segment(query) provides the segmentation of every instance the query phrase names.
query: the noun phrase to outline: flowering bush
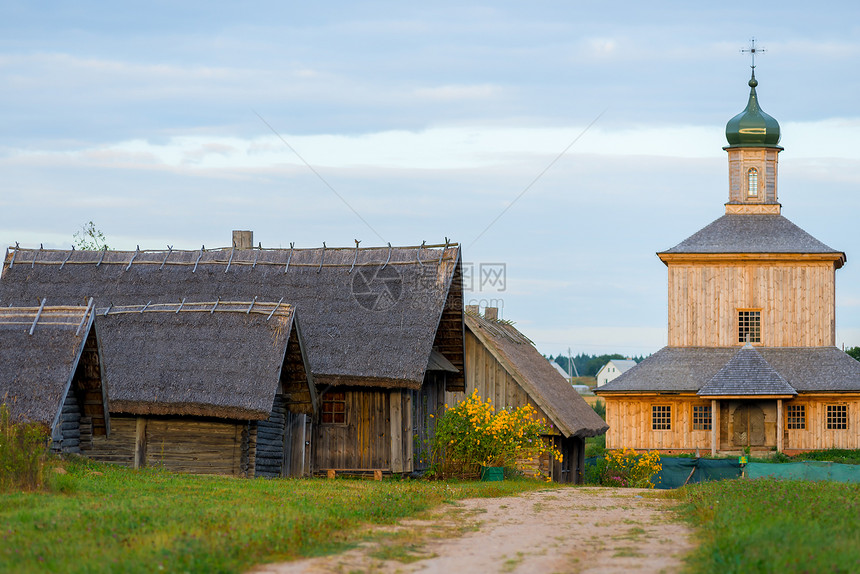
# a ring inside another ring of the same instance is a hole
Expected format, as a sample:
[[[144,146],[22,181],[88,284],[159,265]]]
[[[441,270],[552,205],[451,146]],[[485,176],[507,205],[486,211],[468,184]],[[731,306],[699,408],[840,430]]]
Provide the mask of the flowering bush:
[[[497,412],[491,403],[491,399],[482,400],[476,391],[453,407],[447,408],[437,421],[436,431],[431,443],[435,475],[443,476],[477,477],[481,466],[495,466],[514,467],[517,460],[533,458],[546,453],[560,461],[563,455],[542,436],[552,433],[552,427],[543,420],[538,420],[536,411],[530,404],[514,409],[510,408],[502,409]]]
[[[600,483],[607,486],[647,488],[654,488],[655,485],[653,481],[654,476],[662,470],[659,453],[655,451],[649,451],[639,455],[635,450],[626,448],[625,449],[607,451],[604,457],[600,475]]]

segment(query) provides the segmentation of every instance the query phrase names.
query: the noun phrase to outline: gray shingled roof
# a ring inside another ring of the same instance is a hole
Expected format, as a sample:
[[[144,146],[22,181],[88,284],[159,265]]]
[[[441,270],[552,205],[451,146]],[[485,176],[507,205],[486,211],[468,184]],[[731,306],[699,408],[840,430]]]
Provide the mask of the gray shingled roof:
[[[620,392],[699,392],[738,352],[737,347],[665,347],[619,377],[595,390],[597,394]],[[755,350],[797,392],[860,392],[860,363],[835,347],[823,347],[801,348],[797,347],[759,348]]]
[[[796,395],[796,392],[786,381],[756,350],[752,345],[746,344],[697,392],[701,396],[764,395]]]
[[[700,230],[674,247],[661,253],[671,254],[676,253],[838,253],[843,253],[824,244],[781,215],[753,214],[755,215],[726,214]]]

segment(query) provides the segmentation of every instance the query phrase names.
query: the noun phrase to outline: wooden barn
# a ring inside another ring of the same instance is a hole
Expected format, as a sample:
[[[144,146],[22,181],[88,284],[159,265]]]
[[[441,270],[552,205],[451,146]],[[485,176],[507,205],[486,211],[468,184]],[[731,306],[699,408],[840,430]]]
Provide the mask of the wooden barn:
[[[414,455],[433,431],[430,416],[444,403],[445,392],[464,390],[463,325],[460,249],[456,244],[371,248],[359,248],[265,249],[253,246],[247,233],[234,233],[233,248],[185,251],[61,251],[9,248],[0,279],[0,301],[31,301],[37,292],[58,302],[78,302],[91,295],[99,308],[123,305],[233,301],[283,301],[295,306],[300,315],[306,354],[319,399],[319,412],[305,432],[311,452],[310,471],[340,470],[402,473],[420,469],[428,463]]]
[[[292,305],[257,301],[219,301],[113,306],[97,310],[96,324],[100,334],[104,380],[111,391],[112,435],[94,440],[90,458],[135,467],[158,466],[171,471],[251,477],[301,476],[309,470],[309,453],[305,446],[307,421],[314,413],[317,400],[314,386],[307,370],[299,324]]]
[[[781,150],[779,124],[759,108],[753,75],[747,108],[727,124],[729,171],[729,197],[724,215],[676,246],[657,254],[668,269],[668,345],[596,392],[605,398],[608,424],[607,447],[696,452],[783,451],[789,453],[828,448],[860,449],[860,364],[835,346],[835,273],[847,261],[844,253],[825,245],[781,215],[777,194],[777,156]]]
[[[15,421],[40,423],[50,432],[52,451],[65,453],[90,454],[94,441],[102,440],[110,433],[111,427],[107,407],[106,387],[101,378],[98,337],[94,325],[94,305],[75,307],[46,306],[44,298],[39,307],[0,307],[0,402],[6,402]]]
[[[585,438],[606,433],[607,425],[573,388],[570,384],[535,347],[533,343],[509,322],[498,319],[498,308],[487,308],[482,316],[477,306],[468,306],[465,314],[466,384],[465,394],[471,394],[476,389],[481,397],[491,398],[495,408],[517,408],[528,404],[535,408],[539,416],[552,424],[554,433],[546,438],[552,441],[562,454],[562,462],[552,461],[548,456],[524,464],[524,470],[538,470],[555,481],[581,483],[584,464]],[[449,396],[449,401],[462,400],[464,393]]]

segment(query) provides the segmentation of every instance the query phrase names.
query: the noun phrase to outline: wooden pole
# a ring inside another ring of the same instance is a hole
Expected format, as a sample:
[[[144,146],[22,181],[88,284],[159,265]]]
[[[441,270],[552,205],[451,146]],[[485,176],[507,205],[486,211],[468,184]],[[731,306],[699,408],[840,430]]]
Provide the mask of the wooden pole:
[[[784,449],[784,438],[783,405],[783,400],[778,398],[777,403],[777,426],[776,446],[777,452],[782,452]]]
[[[711,436],[711,455],[716,456],[718,448],[718,436],[719,419],[718,402],[716,399],[712,399],[711,404],[711,417],[712,421]]]

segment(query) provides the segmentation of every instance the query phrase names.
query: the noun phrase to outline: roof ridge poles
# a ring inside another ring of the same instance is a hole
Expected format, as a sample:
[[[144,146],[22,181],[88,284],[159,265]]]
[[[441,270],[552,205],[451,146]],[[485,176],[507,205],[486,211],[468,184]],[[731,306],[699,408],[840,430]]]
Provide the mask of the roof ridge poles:
[[[99,260],[96,265],[96,267],[99,267],[102,263],[108,248],[106,244],[102,250]],[[35,262],[35,257],[34,260]]]
[[[180,305],[178,309],[176,310],[176,314],[178,314],[182,309],[186,300],[186,297],[183,297],[180,303]]]
[[[440,254],[440,255],[438,263],[439,264],[441,265],[444,255],[447,250],[449,246],[450,241],[448,237],[445,237],[445,245]]]
[[[381,269],[384,269],[388,264],[390,260],[392,251],[392,247],[390,242],[388,242],[388,256],[386,260]]]
[[[94,297],[89,297],[88,304],[81,321],[76,331],[75,336],[79,335],[81,330],[89,315],[91,310],[94,311]]]
[[[231,251],[230,256],[228,262],[228,263],[225,270],[225,274],[228,272],[233,260],[235,250],[235,246],[231,248]]]
[[[128,271],[131,267],[135,259],[140,252],[139,244],[138,246],[137,244],[135,252],[132,256],[130,261],[129,261],[128,265],[124,271]]]
[[[11,269],[14,263],[15,258],[19,250],[19,244],[17,241],[15,244],[15,249],[11,258],[9,268]],[[7,247],[6,256],[8,256],[8,249]],[[5,262],[5,257],[4,260]]]
[[[421,250],[425,248],[426,240],[422,240],[422,245],[417,248],[416,257],[420,267],[421,267],[425,266],[421,260]]]
[[[256,302],[257,298],[255,295],[249,307],[246,312],[246,314],[250,314]]]
[[[321,270],[324,262],[325,253],[326,249],[326,244],[324,240],[323,245],[323,250],[322,250],[320,263],[318,268],[317,273],[320,273]]]
[[[294,242],[290,242],[290,249],[287,262],[285,268],[284,273],[286,274],[289,268],[291,260],[293,253],[294,246]]]
[[[202,245],[194,266],[192,273],[196,273],[196,270],[203,253],[205,249],[205,245]]]
[[[34,268],[38,253],[42,251],[43,247],[43,245],[44,244],[40,243],[40,247],[38,252],[35,254],[34,255],[33,260],[31,264],[31,269]]]
[[[347,274],[351,274],[355,266],[357,261],[357,257],[359,249],[360,240],[354,239],[355,243],[355,247],[354,258],[351,266]]]
[[[275,312],[279,307],[284,298],[285,297],[281,297],[281,298],[275,306],[267,317],[267,321],[273,316]]]
[[[34,332],[36,326],[42,313],[46,303],[47,298],[43,298],[35,318],[31,326],[29,331],[29,335],[32,336]]]
[[[172,252],[173,248],[171,245],[168,245],[168,251],[164,258],[160,267],[159,266],[159,271],[162,270],[168,258]]]
[[[74,244],[71,249],[68,253],[66,257],[63,261],[60,267],[61,271],[62,270],[64,266],[71,256],[75,249]]]

